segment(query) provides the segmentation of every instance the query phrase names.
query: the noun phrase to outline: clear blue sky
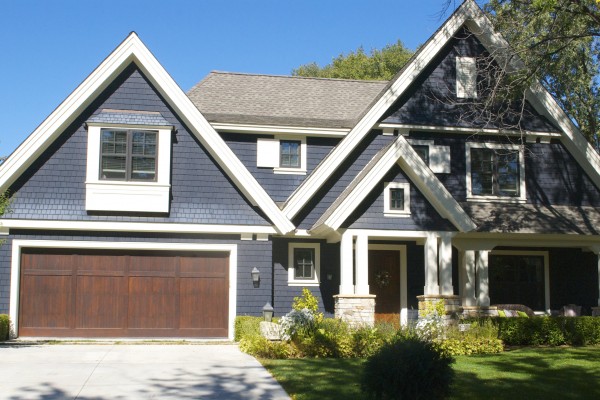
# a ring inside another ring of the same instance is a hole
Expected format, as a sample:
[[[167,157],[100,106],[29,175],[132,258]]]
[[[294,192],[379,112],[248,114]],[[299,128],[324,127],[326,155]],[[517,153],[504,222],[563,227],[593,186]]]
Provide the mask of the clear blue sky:
[[[135,31],[154,54],[183,90],[187,91],[212,70],[274,74],[290,74],[292,69],[302,64],[314,61],[322,65],[329,63],[334,56],[351,51],[362,45],[365,49],[380,48],[399,39],[411,50],[422,44],[439,26],[448,15],[440,16],[444,0],[256,0],[206,1],[156,0],[84,1],[6,0],[1,2],[0,17],[0,155],[8,155],[54,110],[131,31]]]

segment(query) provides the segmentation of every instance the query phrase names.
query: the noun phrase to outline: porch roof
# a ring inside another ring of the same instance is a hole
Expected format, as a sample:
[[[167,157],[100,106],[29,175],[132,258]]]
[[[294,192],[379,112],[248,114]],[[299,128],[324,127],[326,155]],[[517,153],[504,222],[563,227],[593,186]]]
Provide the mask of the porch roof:
[[[481,232],[512,233],[568,234],[600,235],[600,208],[585,206],[574,206],[526,204],[479,203],[463,202],[462,207],[477,225],[476,231]]]

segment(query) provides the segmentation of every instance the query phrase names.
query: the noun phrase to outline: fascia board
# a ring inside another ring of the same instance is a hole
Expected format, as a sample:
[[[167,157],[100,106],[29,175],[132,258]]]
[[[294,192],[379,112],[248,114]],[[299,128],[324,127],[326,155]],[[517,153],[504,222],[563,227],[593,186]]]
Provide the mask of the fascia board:
[[[258,205],[267,215],[278,228],[279,233],[284,234],[293,230],[295,226],[284,215],[275,203],[241,162],[220,136],[152,54],[138,39],[138,49],[136,55],[140,61],[140,68],[145,72],[161,93],[173,106],[177,110],[180,117],[186,122],[187,126],[215,159],[242,192],[254,205]]]
[[[57,137],[101,91],[105,89],[120,72],[132,61],[145,73],[159,91],[179,113],[193,133],[198,138],[241,191],[254,205],[258,205],[272,221],[280,233],[284,234],[294,229],[294,225],[286,217],[217,133],[157,60],[136,35],[132,33],[117,47],[17,149],[5,162],[0,169],[0,191],[5,191],[8,187]]]
[[[474,223],[434,174],[421,159],[403,136],[398,136],[395,142],[377,164],[353,190],[349,195],[323,224],[336,231],[341,225],[389,170],[394,163],[398,162],[403,170],[441,216],[446,218],[462,232],[471,231],[477,227]],[[315,234],[324,230],[321,226],[315,228]]]
[[[384,93],[358,123],[334,149],[330,155],[325,159],[290,197],[283,210],[286,216],[290,219],[294,218],[297,214],[336,169],[354,149],[377,122],[379,119],[409,86],[471,15],[475,11],[482,13],[477,6],[467,1],[451,16],[419,53],[390,86],[386,88]]]

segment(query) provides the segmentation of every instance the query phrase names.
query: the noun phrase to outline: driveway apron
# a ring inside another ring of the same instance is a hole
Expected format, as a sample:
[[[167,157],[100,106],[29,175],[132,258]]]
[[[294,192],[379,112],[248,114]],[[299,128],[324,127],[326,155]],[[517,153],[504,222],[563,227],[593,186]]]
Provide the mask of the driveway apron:
[[[78,399],[82,400],[119,399],[256,399],[289,400],[289,396],[257,360],[239,351],[237,345],[197,344],[69,344],[47,345],[7,344],[0,346],[0,392],[2,399]]]

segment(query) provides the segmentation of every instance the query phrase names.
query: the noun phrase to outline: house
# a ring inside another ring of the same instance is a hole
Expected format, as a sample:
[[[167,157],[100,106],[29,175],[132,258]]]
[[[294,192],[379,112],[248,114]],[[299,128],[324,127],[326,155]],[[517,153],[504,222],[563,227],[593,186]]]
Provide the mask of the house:
[[[131,33],[17,149],[0,168],[0,190],[13,194],[12,211],[0,218],[0,228],[6,243],[0,247],[0,313],[9,312],[14,325],[13,335],[28,337],[232,337],[235,315],[258,315],[268,301],[279,316],[288,311],[293,298],[306,286],[318,297],[324,312],[356,323],[383,320],[407,322],[421,303],[441,299],[452,309],[488,312],[495,303],[521,303],[543,313],[569,303],[581,304],[587,313],[599,305],[600,227],[600,158],[541,85],[529,89],[524,118],[513,131],[469,117],[465,111],[477,97],[481,79],[477,59],[500,56],[506,44],[472,0],[466,0],[389,83],[213,72],[185,94],[135,34]]]

